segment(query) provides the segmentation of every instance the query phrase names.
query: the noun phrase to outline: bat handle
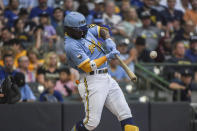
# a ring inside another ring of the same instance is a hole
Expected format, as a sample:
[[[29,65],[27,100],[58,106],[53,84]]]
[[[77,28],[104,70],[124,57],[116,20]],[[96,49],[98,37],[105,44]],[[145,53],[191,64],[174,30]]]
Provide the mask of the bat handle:
[[[115,56],[119,61],[121,65],[125,70],[127,73],[129,77],[133,82],[137,82],[137,78],[134,73],[130,71],[130,70],[127,66],[121,59],[118,55],[115,55]]]

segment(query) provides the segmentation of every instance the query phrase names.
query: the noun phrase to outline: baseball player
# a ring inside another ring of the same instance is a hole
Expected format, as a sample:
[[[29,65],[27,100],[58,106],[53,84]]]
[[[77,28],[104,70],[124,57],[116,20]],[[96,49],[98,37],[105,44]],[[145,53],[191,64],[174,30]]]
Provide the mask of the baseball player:
[[[105,29],[99,26],[95,25],[91,25],[87,27],[85,17],[81,14],[77,12],[72,12],[65,16],[64,25],[65,31],[67,35],[65,37],[65,48],[68,61],[69,64],[80,72],[80,77],[78,85],[78,89],[83,101],[85,108],[85,112],[86,114],[84,120],[75,124],[71,131],[91,131],[95,129],[98,125],[100,121],[102,111],[104,105],[115,115],[116,115],[121,124],[123,131],[139,131],[138,127],[133,125],[132,115],[129,107],[122,92],[117,83],[108,73],[107,64],[107,60],[113,59],[115,55],[119,55],[119,51],[116,50],[116,45],[110,38],[109,32]],[[97,38],[102,37],[105,41],[106,47],[109,52],[107,55],[104,51],[103,48],[97,39]]]

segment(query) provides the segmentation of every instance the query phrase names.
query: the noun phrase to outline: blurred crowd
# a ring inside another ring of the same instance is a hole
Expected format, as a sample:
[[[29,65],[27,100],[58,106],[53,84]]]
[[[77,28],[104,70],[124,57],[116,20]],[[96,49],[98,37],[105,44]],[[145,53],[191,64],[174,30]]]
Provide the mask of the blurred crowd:
[[[50,102],[62,101],[71,96],[77,94],[77,83],[74,82],[79,79],[80,75],[75,69],[70,68],[66,60],[64,45],[64,30],[63,21],[65,16],[72,11],[77,11],[82,13],[86,17],[87,25],[94,24],[107,27],[109,29],[111,36],[117,44],[117,49],[121,52],[121,57],[131,70],[135,72],[135,63],[140,62],[163,62],[176,63],[182,65],[190,65],[197,62],[197,0],[108,0],[0,0],[0,81],[9,75],[17,76],[18,82],[22,96],[21,101],[52,101]],[[167,66],[165,73],[166,79],[173,82],[168,87],[175,90],[180,89],[184,90],[183,96],[190,96],[192,88],[191,84],[197,82],[197,77],[196,68],[188,66],[175,67]],[[129,78],[119,65],[117,59],[112,59],[109,64],[109,73],[119,82],[128,82]],[[155,59],[151,59],[149,55],[152,50],[156,50],[159,56]],[[184,76],[189,78],[183,79]]]

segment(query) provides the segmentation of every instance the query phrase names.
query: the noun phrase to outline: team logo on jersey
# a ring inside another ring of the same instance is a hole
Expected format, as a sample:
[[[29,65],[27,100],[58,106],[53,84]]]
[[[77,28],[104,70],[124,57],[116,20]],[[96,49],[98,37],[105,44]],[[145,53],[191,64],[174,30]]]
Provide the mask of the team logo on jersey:
[[[82,58],[82,55],[78,55],[77,58],[80,59]]]
[[[97,45],[96,47],[96,43],[94,40],[91,40],[91,42],[92,44],[88,46],[90,47],[88,47],[91,53],[92,54],[93,54],[95,47],[99,50],[97,51],[101,51],[100,47],[101,48],[101,43],[99,41]],[[99,47],[98,47],[98,46],[99,46]]]

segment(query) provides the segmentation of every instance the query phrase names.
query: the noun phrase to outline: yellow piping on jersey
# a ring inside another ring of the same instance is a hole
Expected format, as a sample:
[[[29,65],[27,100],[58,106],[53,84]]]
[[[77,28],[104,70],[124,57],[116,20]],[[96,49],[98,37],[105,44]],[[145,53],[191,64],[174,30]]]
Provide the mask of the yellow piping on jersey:
[[[87,62],[86,60],[80,64],[81,65],[77,67],[79,68],[86,72],[87,73],[92,71],[91,65],[90,64],[90,60],[87,59]],[[99,67],[107,61],[107,57],[106,56],[102,56],[104,57],[101,57],[97,59],[94,60],[94,62],[96,63],[97,69]]]
[[[123,131],[139,131],[139,128],[137,126],[129,125],[125,125],[125,130]]]
[[[100,38],[101,37],[100,33],[101,27],[100,26],[96,26],[98,27],[98,37]]]
[[[88,123],[89,119],[89,97],[88,99],[89,94],[87,82],[86,78],[84,78],[84,82],[86,94],[86,104],[87,102],[86,109],[86,113],[87,113],[86,117],[87,117],[84,123],[84,125]]]

